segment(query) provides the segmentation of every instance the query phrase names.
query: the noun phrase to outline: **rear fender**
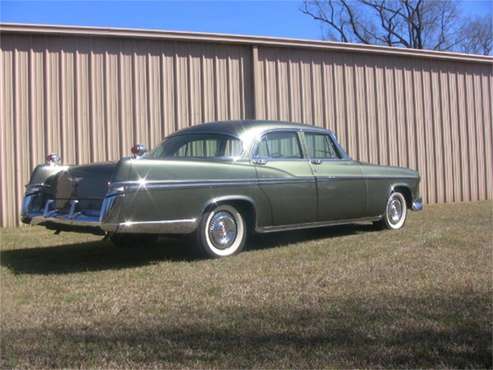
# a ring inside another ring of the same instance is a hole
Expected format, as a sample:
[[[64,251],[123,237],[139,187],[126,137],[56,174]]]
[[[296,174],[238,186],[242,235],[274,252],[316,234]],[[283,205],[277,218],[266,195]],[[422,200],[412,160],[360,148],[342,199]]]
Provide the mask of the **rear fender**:
[[[218,205],[222,203],[232,203],[239,202],[248,204],[251,208],[253,212],[253,216],[255,224],[251,226],[256,227],[256,205],[255,201],[251,198],[247,196],[241,195],[230,195],[224,196],[216,197],[208,201],[202,209],[201,216]]]
[[[25,187],[29,189],[30,187],[41,186],[46,182],[46,179],[56,174],[69,168],[69,166],[56,165],[50,164],[44,164],[36,166],[33,171],[29,182]]]

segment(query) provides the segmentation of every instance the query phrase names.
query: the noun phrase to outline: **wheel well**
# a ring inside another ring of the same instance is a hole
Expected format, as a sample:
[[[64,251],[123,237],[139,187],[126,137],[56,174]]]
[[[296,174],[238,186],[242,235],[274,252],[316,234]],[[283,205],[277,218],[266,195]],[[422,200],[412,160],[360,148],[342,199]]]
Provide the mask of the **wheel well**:
[[[412,207],[412,196],[411,192],[409,188],[405,186],[395,186],[397,187],[393,188],[393,192],[398,192],[402,194],[403,194],[407,204],[407,207],[410,208]]]
[[[219,201],[218,201],[210,205],[206,210],[207,211],[211,210],[214,206],[223,205],[229,205],[234,207],[244,216],[248,232],[254,231],[256,223],[256,219],[255,207],[250,201],[242,199],[228,199]]]

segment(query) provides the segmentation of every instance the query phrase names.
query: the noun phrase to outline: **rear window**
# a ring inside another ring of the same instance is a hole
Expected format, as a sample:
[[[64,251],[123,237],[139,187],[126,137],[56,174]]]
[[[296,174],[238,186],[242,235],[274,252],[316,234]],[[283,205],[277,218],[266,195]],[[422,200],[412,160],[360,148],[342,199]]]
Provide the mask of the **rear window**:
[[[188,135],[180,135],[171,137],[167,139],[147,155],[146,158],[161,159],[224,159],[233,158],[241,156],[243,150],[241,141],[239,139],[225,135],[217,134],[190,134]]]

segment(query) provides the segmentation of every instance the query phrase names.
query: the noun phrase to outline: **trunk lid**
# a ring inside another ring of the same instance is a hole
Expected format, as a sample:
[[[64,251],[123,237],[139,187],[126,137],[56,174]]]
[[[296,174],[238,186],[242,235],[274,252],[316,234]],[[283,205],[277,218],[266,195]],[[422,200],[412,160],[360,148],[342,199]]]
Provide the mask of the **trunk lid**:
[[[55,199],[55,208],[59,210],[68,210],[71,200],[75,200],[79,201],[78,207],[82,210],[98,210],[105,195],[108,189],[108,183],[111,179],[117,166],[117,162],[106,162],[86,165],[73,166],[57,174],[55,181],[54,197]]]

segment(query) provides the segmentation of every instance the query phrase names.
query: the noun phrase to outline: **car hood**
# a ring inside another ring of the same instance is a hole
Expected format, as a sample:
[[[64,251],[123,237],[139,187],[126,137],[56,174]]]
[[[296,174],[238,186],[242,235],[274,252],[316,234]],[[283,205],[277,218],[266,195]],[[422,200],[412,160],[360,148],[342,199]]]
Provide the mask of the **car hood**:
[[[375,176],[410,177],[415,177],[419,179],[419,173],[412,169],[404,167],[383,165],[377,165],[369,163],[358,161],[364,174],[371,176],[373,175]]]

